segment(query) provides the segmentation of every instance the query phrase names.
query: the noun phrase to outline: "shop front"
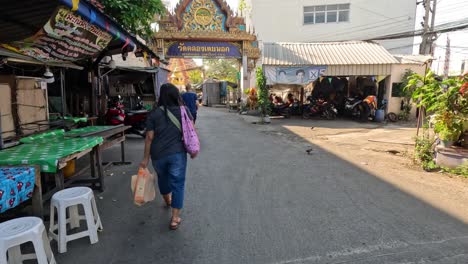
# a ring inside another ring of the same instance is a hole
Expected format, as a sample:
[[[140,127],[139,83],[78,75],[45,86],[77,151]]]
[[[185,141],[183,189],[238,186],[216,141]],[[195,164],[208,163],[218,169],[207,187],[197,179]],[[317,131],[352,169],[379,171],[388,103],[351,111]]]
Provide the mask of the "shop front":
[[[391,54],[378,44],[369,42],[352,41],[350,42],[311,43],[265,43],[263,51],[263,68],[266,75],[272,98],[279,97],[284,101],[295,102],[301,106],[310,103],[324,102],[334,105],[338,115],[353,117],[361,119],[362,114],[367,115],[366,109],[360,109],[358,114],[352,105],[356,102],[371,98],[374,109],[386,109],[388,100],[386,92],[389,86],[389,77],[392,72],[392,65],[399,63]],[[297,114],[303,113],[305,109],[301,109]]]
[[[43,205],[55,192],[74,185],[83,185],[100,190],[104,190],[104,164],[117,164],[111,161],[103,162],[102,152],[114,146],[121,146],[121,159],[118,164],[128,164],[125,160],[125,133],[131,127],[124,125],[109,126],[103,125],[93,126],[98,117],[103,121],[110,89],[109,84],[104,81],[110,79],[111,72],[118,80],[114,82],[114,87],[121,83],[133,86],[136,96],[139,90],[143,96],[150,94],[149,102],[155,101],[154,76],[157,72],[158,57],[135,37],[89,2],[65,0],[55,1],[38,0],[32,5],[26,5],[20,1],[10,1],[1,8],[5,14],[11,15],[11,19],[0,20],[0,95],[1,100],[0,115],[0,193],[6,192],[6,187],[14,181],[19,191],[11,191],[11,196],[0,197],[0,218],[7,211],[6,219],[15,217],[17,206],[32,200],[33,213],[38,216],[43,216]],[[131,53],[138,54],[148,63],[147,68],[117,67],[112,57],[120,56],[125,60]],[[75,170],[75,161],[84,157],[84,165]],[[9,171],[17,171],[20,176],[10,177]],[[80,125],[67,126],[65,121]]]

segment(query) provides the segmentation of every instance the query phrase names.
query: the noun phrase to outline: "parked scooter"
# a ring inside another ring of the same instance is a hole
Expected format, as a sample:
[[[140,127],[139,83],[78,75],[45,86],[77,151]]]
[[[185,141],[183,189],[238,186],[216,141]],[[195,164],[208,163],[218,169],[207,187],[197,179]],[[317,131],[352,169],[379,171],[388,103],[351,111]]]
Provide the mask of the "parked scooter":
[[[289,118],[291,114],[289,105],[284,104],[280,104],[274,105],[276,104],[271,104],[271,108],[270,106],[271,112],[271,116],[282,116],[285,118]]]
[[[360,119],[362,118],[360,117],[364,115],[365,108],[364,110],[363,100],[360,99],[356,97],[347,97],[346,99],[345,97],[344,115],[351,117],[355,119]]]
[[[361,116],[361,120],[366,121],[374,120],[375,118],[377,107],[377,97],[373,95],[370,95],[365,98],[362,103],[364,109]]]
[[[306,100],[310,102],[309,104],[304,106],[303,113],[303,117],[304,119],[308,119],[314,116],[319,116],[326,119],[331,120],[335,119],[337,115],[338,112],[335,106],[331,103],[330,103],[323,99],[315,99],[311,97],[313,96],[309,96]]]
[[[148,111],[144,109],[143,102],[139,96],[138,99],[137,106],[135,110],[131,110],[125,113],[124,107],[121,96],[119,96],[109,101],[109,106],[108,110],[106,114],[106,123],[110,125],[119,125],[123,124],[126,126],[130,126],[132,127],[126,131],[129,133],[139,135],[145,138],[146,134],[146,120],[148,113]]]

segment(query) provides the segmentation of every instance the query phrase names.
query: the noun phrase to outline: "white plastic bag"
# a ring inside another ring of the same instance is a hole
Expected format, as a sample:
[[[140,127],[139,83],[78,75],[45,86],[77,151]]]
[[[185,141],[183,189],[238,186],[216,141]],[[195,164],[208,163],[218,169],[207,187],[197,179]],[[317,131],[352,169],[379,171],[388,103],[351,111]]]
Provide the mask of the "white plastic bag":
[[[131,189],[133,193],[134,202],[137,206],[141,206],[148,202],[153,201],[156,195],[154,186],[155,176],[150,173],[148,169],[139,168],[138,175],[133,175],[131,181]]]

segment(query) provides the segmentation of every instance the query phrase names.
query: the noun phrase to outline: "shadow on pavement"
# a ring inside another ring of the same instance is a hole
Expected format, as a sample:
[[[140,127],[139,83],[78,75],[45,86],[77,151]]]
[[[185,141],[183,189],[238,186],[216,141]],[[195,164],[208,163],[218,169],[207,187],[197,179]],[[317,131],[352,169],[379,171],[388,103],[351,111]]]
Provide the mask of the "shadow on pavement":
[[[263,127],[244,123],[236,114],[203,108],[197,125],[201,141],[202,152],[196,160],[190,161],[187,178],[185,208],[183,214],[184,221],[179,231],[173,232],[168,230],[170,214],[159,197],[154,202],[137,208],[131,200],[129,175],[135,173],[142,155],[143,139],[131,139],[127,141],[127,156],[134,164],[127,166],[113,167],[106,173],[114,173],[106,178],[107,190],[102,193],[96,193],[105,231],[99,235],[100,242],[95,245],[89,245],[89,240],[83,239],[71,242],[67,254],[57,254],[58,263],[270,263],[274,264],[305,263],[468,263],[468,226],[461,221],[380,179],[373,174],[358,167],[307,141],[300,139],[294,140],[269,133],[262,133]],[[119,157],[118,152],[110,150],[105,153],[105,158]],[[312,156],[305,153],[306,145],[314,149]]]

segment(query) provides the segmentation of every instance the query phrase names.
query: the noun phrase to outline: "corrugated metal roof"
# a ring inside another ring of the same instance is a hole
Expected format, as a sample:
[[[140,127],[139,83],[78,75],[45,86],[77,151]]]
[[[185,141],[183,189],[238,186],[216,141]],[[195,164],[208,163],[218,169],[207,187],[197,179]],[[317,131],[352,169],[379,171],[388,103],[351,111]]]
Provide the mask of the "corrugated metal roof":
[[[392,55],[402,64],[413,64],[420,65],[424,64],[429,61],[433,59],[433,57],[429,55],[411,55],[397,54]]]
[[[263,65],[297,66],[308,65],[370,65],[395,64],[399,63],[386,49],[377,43],[361,41],[350,41],[346,42],[329,42],[307,43],[264,43],[263,54]]]
[[[38,32],[47,22],[58,5],[58,1],[45,0],[23,1],[0,0],[0,42],[5,43],[22,40],[32,36]]]

